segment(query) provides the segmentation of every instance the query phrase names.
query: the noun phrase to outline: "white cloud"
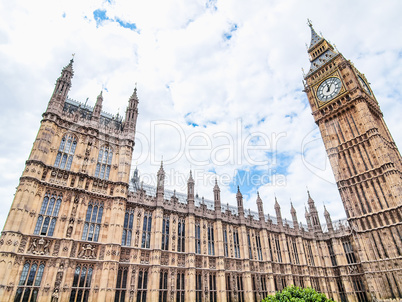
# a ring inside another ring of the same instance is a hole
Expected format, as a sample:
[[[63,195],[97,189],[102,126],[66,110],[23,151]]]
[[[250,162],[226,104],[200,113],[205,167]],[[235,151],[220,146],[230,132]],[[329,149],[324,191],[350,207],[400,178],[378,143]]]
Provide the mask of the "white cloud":
[[[282,216],[290,218],[290,201],[292,199],[300,221],[304,221],[304,205],[307,200],[306,185],[322,214],[324,201],[334,219],[345,217],[331,171],[326,165],[326,154],[320,139],[311,143],[303,161],[302,156],[305,139],[312,132],[318,134],[303,91],[301,66],[306,70],[310,67],[304,43],[309,43],[310,31],[306,23],[307,18],[312,19],[316,30],[335,43],[344,56],[352,60],[357,68],[366,74],[379,101],[387,123],[398,146],[402,144],[402,133],[397,129],[400,125],[402,73],[402,40],[397,38],[402,30],[402,21],[399,15],[402,5],[397,1],[388,1],[380,6],[374,1],[337,2],[311,1],[216,1],[208,7],[206,1],[89,1],[47,1],[42,4],[22,0],[0,3],[0,60],[3,64],[0,70],[0,87],[2,108],[0,157],[1,205],[0,226],[4,223],[14,192],[39,126],[40,117],[46,106],[62,67],[68,63],[72,53],[76,53],[74,66],[75,74],[70,96],[82,102],[89,98],[89,104],[93,105],[102,87],[108,88],[104,93],[104,110],[111,113],[124,113],[127,102],[137,81],[140,101],[135,156],[143,175],[154,175],[159,167],[143,154],[153,150],[155,160],[174,158],[182,140],[177,135],[177,129],[167,127],[159,132],[150,146],[149,138],[151,121],[168,120],[182,130],[186,139],[198,132],[211,138],[211,149],[196,152],[203,159],[208,159],[213,149],[228,143],[224,138],[214,136],[217,132],[229,134],[235,147],[250,133],[258,132],[284,134],[275,145],[279,155],[288,154],[286,182],[277,181],[276,186],[269,184],[250,192],[250,200],[245,200],[245,206],[255,209],[255,191],[260,190],[266,213],[275,214],[273,206],[275,193],[282,207]],[[235,177],[237,169],[248,170],[253,169],[235,149],[233,153],[236,159],[229,164],[214,166],[212,162],[204,166],[197,166],[184,155],[176,162],[165,166],[167,171],[180,172],[174,183],[167,184],[170,188],[182,191],[190,168],[205,172],[197,175],[196,187],[200,195],[211,199],[213,184],[202,184],[201,174],[210,181],[214,168],[220,181],[226,176]],[[105,11],[108,18],[136,24],[136,31],[121,27],[117,22],[107,21],[97,26],[92,13],[97,9]],[[229,186],[221,184],[222,202],[235,204],[235,193],[231,192]],[[268,164],[256,168],[260,172],[271,168]],[[239,132],[237,126],[239,119],[246,128]],[[232,154],[223,149],[219,156]],[[200,127],[191,127],[187,122],[197,123]],[[260,159],[264,158],[260,152],[255,154]],[[224,35],[232,35],[228,41]]]

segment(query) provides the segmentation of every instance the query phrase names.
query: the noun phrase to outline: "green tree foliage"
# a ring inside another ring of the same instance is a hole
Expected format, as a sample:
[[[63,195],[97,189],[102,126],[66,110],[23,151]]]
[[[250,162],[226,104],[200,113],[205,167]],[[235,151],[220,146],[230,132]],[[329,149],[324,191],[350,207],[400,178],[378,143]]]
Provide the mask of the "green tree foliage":
[[[317,293],[314,289],[310,288],[302,288],[293,286],[289,286],[284,289],[280,292],[278,292],[274,295],[268,296],[261,301],[264,302],[317,302],[315,301],[324,302],[335,302],[331,299],[328,299],[325,295],[321,293]]]

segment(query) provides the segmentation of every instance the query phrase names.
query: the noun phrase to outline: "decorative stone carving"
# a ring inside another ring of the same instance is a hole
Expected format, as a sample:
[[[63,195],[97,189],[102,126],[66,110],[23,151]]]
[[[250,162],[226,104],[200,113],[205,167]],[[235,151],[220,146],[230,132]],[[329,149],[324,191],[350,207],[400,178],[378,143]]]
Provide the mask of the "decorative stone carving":
[[[95,259],[96,257],[96,247],[90,244],[82,244],[80,248],[80,251],[78,255],[78,258],[91,259]]]
[[[54,247],[52,255],[54,256],[58,256],[59,251],[60,247],[60,242],[61,241],[57,240],[54,245]]]
[[[18,251],[18,253],[24,253],[26,246],[28,238],[29,237],[25,236],[21,239],[20,245]]]
[[[51,298],[51,302],[57,302],[59,298],[59,290],[57,289],[55,289],[52,294]]]
[[[33,238],[31,242],[31,244],[28,250],[28,252],[36,255],[44,255],[49,254],[49,246],[51,242],[50,240],[42,238],[38,239],[39,238]]]

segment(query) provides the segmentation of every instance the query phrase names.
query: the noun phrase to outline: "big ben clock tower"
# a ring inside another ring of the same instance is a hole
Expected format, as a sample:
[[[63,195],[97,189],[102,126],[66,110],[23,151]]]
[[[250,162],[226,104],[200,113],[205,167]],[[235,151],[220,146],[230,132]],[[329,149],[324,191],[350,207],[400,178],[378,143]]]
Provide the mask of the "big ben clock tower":
[[[327,40],[317,34],[309,20],[311,31],[311,42],[308,50],[311,66],[305,77],[305,88],[315,121],[320,130],[346,213],[349,223],[352,227],[355,244],[354,248],[358,251],[365,279],[372,298],[382,299],[402,297],[402,180],[402,163],[401,156],[383,119],[383,114],[366,78],[350,61],[345,59]]]

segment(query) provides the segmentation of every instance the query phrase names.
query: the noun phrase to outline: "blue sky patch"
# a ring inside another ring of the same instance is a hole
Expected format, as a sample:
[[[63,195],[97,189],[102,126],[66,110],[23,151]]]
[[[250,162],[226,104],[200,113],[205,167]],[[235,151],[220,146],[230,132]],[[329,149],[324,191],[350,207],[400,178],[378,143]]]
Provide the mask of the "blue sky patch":
[[[230,40],[232,38],[233,32],[235,32],[238,28],[237,24],[232,24],[230,29],[229,30],[229,31],[224,33],[224,37],[226,40]]]
[[[108,21],[117,22],[121,27],[130,29],[131,30],[139,32],[135,23],[132,23],[126,22],[117,17],[114,19],[109,18],[106,14],[107,13],[106,10],[96,9],[93,13],[94,18],[96,22],[96,26],[98,27],[102,25],[103,21]]]
[[[199,125],[193,122],[189,121],[187,121],[187,125],[191,125],[193,127],[198,127]]]
[[[212,9],[212,10],[216,11],[217,9],[217,4],[216,6],[217,1],[215,0],[207,0],[206,3],[206,8]]]
[[[136,30],[137,28],[135,23],[131,23],[125,22],[118,18],[117,17],[115,21],[119,23],[122,27],[127,28],[131,30]]]
[[[285,118],[289,118],[291,123],[293,122],[293,118],[297,117],[297,113],[293,112],[292,112],[289,114],[285,115]]]
[[[231,183],[229,184],[230,192],[235,193],[237,192],[237,188],[239,185],[240,190],[243,195],[247,199],[260,187],[269,183],[271,176],[271,171],[259,170],[257,166],[254,166],[247,170],[241,169],[237,170],[235,175]]]
[[[98,9],[93,12],[94,18],[96,22],[97,27],[102,24],[103,21],[105,20],[109,20],[109,19],[106,15],[106,10],[102,10]]]

